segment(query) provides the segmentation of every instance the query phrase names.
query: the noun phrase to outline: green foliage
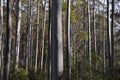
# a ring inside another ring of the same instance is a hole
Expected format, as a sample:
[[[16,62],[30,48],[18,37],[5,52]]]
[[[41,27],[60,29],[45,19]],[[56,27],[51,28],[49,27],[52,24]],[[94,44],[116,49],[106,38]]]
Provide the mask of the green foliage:
[[[65,12],[66,12],[67,8],[67,2],[65,1],[63,1],[62,6],[62,11]]]
[[[71,18],[70,16],[71,22],[76,22],[78,18],[78,14],[73,10],[71,10]]]
[[[87,54],[76,54],[74,58],[75,58],[75,64],[74,65],[72,64],[73,65],[72,68],[72,80],[78,80],[76,79],[83,80],[89,80],[90,78],[90,74],[92,76],[92,80],[103,80],[103,75],[102,71],[99,66],[101,65],[100,61],[101,62],[100,56],[92,52],[92,57],[91,55],[92,59],[92,68],[90,68],[89,59],[89,55]],[[97,64],[98,65],[95,64],[96,62]],[[97,65],[97,70],[96,68]],[[90,72],[91,69],[91,74]],[[73,59],[72,57],[71,59]]]
[[[80,31],[80,38],[81,40],[86,39],[87,39],[88,35],[88,33],[84,31]]]
[[[35,70],[34,67],[30,67],[29,69],[29,73],[28,74],[29,80],[47,80],[47,72],[42,70],[37,70],[35,74]]]
[[[36,73],[36,77],[35,75],[36,79],[37,80],[47,80],[47,72],[46,71],[42,71],[42,73],[39,69]]]
[[[119,80],[120,78],[120,65],[115,65],[113,69],[107,68],[106,79],[109,80]]]
[[[26,69],[21,66],[24,66],[20,64],[19,67],[18,71],[15,71],[14,67],[14,63],[12,59],[11,61],[10,72],[10,76],[9,80],[47,80],[47,71],[37,70],[36,74],[35,71],[34,67],[29,67],[28,71],[26,71]]]
[[[19,70],[14,73],[11,73],[10,76],[10,80],[29,80],[28,77],[28,72],[23,68],[19,68]],[[14,71],[13,70],[13,72],[14,72]]]
[[[35,69],[32,67],[31,66],[28,70],[28,74],[29,80],[36,80],[35,73]]]

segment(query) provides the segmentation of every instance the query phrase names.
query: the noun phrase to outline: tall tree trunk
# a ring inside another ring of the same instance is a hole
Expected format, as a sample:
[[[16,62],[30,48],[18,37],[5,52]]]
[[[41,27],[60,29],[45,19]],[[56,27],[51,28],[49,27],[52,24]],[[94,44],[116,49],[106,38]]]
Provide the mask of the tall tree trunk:
[[[36,50],[35,63],[35,73],[37,70],[37,63],[38,65],[37,61],[38,63],[38,47],[39,35],[39,6],[40,8],[39,3],[40,5],[39,0],[37,2],[37,39],[36,46]]]
[[[52,80],[62,80],[63,72],[63,51],[62,36],[62,0],[53,0],[52,3],[52,25],[51,23],[52,27],[51,31],[52,29],[51,33],[52,31],[51,35],[51,39],[52,53],[52,60],[51,58],[52,62],[51,64],[52,66],[52,71],[51,69],[52,73]]]
[[[51,11],[52,4],[52,0],[49,0],[49,20],[48,33],[48,80],[51,80],[51,15],[52,9]]]
[[[2,74],[3,70],[3,59],[2,46],[3,48],[2,43],[2,33],[3,21],[3,0],[1,0],[0,5],[0,80],[4,79],[3,78],[3,72]]]
[[[33,32],[34,28],[31,26],[31,37],[30,37],[30,43],[31,45],[30,45],[30,58],[29,58],[29,62],[31,63],[29,65],[30,67],[33,67],[32,59],[33,60],[33,53],[35,52],[33,50],[34,37],[33,36],[34,36],[34,31]],[[31,19],[31,23],[33,20]],[[31,24],[32,25],[32,24]]]
[[[103,23],[103,80],[106,80],[106,48],[105,50],[106,46],[105,48],[106,44],[105,31],[105,3],[103,6],[104,10],[103,15],[104,16],[103,19],[104,20]],[[105,2],[105,0],[104,0],[104,4]]]
[[[87,46],[87,41],[88,40],[84,39],[84,57],[83,61],[84,59],[83,65],[84,63],[83,68],[83,75],[85,75],[85,70],[86,58],[87,60],[86,56],[88,53],[88,49],[87,51],[88,47],[87,49],[88,44]],[[83,18],[84,31],[87,32],[86,21],[87,21],[86,18],[86,7],[84,7],[83,10],[84,17]]]
[[[112,10],[111,21],[112,19],[111,24],[111,45],[110,43],[111,47],[111,53],[109,55],[109,62],[110,72],[112,72],[111,75],[112,73],[112,78],[109,80],[113,80],[114,79],[113,75],[114,75],[113,71],[114,67],[114,34],[113,30],[114,26],[114,17],[115,19],[114,14],[115,2],[116,1],[112,0]]]
[[[44,16],[43,27],[43,31],[42,38],[43,36],[42,44],[42,48],[41,61],[41,71],[43,68],[43,64],[44,52],[44,48],[45,44],[44,46],[45,39],[44,41],[45,37],[45,31],[46,27],[45,29],[46,23],[46,1],[45,3],[44,12]]]
[[[94,36],[94,49],[95,55],[97,50],[96,47],[96,31],[95,18],[95,0],[93,0],[93,22],[94,32],[93,30],[94,34],[93,32]]]
[[[97,51],[96,40],[96,31],[95,18],[95,0],[93,0],[93,28],[94,32],[93,30],[94,40],[94,49],[95,57],[97,55]],[[96,68],[96,64],[95,62],[95,66]]]
[[[66,27],[67,27],[66,31],[67,29],[66,34],[67,38],[66,42],[67,46],[66,44],[67,48],[67,52],[66,55],[67,53],[66,57],[67,69],[67,80],[71,80],[71,68],[70,57],[71,53],[70,44],[70,6],[71,0],[67,0],[67,22],[66,20],[67,24]]]
[[[27,33],[28,31],[27,40],[27,46],[26,59],[26,70],[28,70],[29,61],[30,57],[30,51],[31,47],[30,49],[31,45],[31,0],[28,0],[28,9],[27,22]]]
[[[2,44],[1,51],[1,71],[0,75],[1,75],[0,79],[3,80],[3,73],[4,65],[3,67],[4,63],[4,58],[3,60],[4,56],[3,58],[4,54],[3,56],[4,48],[5,45],[3,44],[5,44],[3,40],[4,39],[6,38],[4,38],[5,36],[4,37],[2,32],[2,42],[1,46]]]
[[[114,39],[113,34],[114,20],[114,0],[112,0],[112,14],[111,17],[112,17],[111,21],[112,19],[111,23],[112,23],[110,26],[110,10],[109,6],[110,4],[109,0],[107,0],[107,27],[108,33],[107,31],[108,41],[108,47],[109,61],[109,69],[111,73],[112,78],[114,74],[113,73],[114,59],[113,61],[114,47],[114,42],[113,39],[114,41],[113,37]],[[109,79],[112,80],[113,80],[113,78]]]
[[[92,65],[91,56],[91,32],[90,19],[90,13],[89,0],[88,0],[87,4],[88,14],[88,46],[89,58],[90,71],[90,80],[92,80],[91,69]]]
[[[113,54],[114,50],[113,49],[114,46],[113,41],[113,32],[114,20],[113,21],[114,17],[114,1],[111,2],[113,2],[112,5],[112,25],[110,25],[110,10],[109,6],[110,4],[109,0],[107,0],[107,27],[108,33],[107,31],[108,41],[108,47],[109,61],[109,68],[112,69],[113,67]]]
[[[12,29],[11,23],[12,25],[11,20],[11,0],[7,0],[7,13],[6,17],[7,15],[6,29],[6,51],[4,59],[4,79],[2,80],[8,80],[9,78],[9,73],[10,65],[10,61],[11,47],[11,27]]]
[[[21,9],[20,11],[21,5],[21,0],[17,0],[17,14],[16,27],[16,33],[15,46],[15,70],[18,71],[19,60],[19,56],[20,42],[20,34],[21,20]]]
[[[96,40],[96,31],[95,18],[95,0],[93,0],[93,25],[94,29],[93,33],[94,39],[94,49],[95,57],[97,55],[97,51]],[[97,70],[97,63],[95,63],[95,66]],[[94,59],[96,60],[98,59]],[[95,62],[96,62],[97,61],[95,61]]]
[[[115,67],[114,66],[114,35],[113,31],[114,25],[114,17],[115,19],[114,14],[115,6],[115,2],[116,1],[112,0],[112,18],[111,31],[111,48],[112,50],[111,59],[110,63],[111,61],[111,68]]]

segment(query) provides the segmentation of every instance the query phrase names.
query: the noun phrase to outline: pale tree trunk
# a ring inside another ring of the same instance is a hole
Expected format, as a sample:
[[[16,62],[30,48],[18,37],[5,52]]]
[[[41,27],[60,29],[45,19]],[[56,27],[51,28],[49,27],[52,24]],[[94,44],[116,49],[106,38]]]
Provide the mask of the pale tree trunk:
[[[21,9],[20,11],[21,5],[21,0],[17,0],[17,14],[16,27],[16,35],[15,48],[15,70],[18,71],[19,60],[19,56],[20,42],[20,34],[21,20]]]
[[[96,31],[95,18],[95,0],[93,0],[93,25],[94,29],[93,33],[94,39],[94,49],[95,57],[97,54],[97,48],[96,44],[97,46],[96,41]],[[95,63],[95,66],[97,70],[97,63]],[[97,60],[97,59],[96,58],[96,60]]]
[[[63,72],[63,51],[62,36],[62,0],[53,0],[52,3],[52,25],[51,23],[52,26],[51,33],[52,31],[51,36],[51,42],[52,50],[51,48],[52,52],[51,50],[52,54],[51,52],[52,56],[52,60],[51,58],[52,62],[51,60],[52,64],[51,62],[52,70],[51,69],[52,73],[52,80],[62,80]]]
[[[2,46],[3,48],[2,43],[2,33],[3,21],[3,0],[1,0],[0,5],[0,80],[4,79],[2,78],[3,76],[3,72],[2,74],[3,70],[3,59]]]
[[[66,42],[67,46],[66,44],[67,48],[67,52],[66,55],[67,53],[66,57],[67,69],[67,80],[71,80],[71,64],[70,59],[71,51],[70,47],[71,49],[70,44],[70,6],[71,0],[67,0],[67,22],[66,20],[67,24],[66,27],[67,27],[66,31],[67,29],[66,34],[67,38]]]
[[[40,5],[39,0],[36,2],[38,3],[37,6],[37,38],[36,47],[36,51],[35,64],[35,74],[37,70],[37,66],[38,62],[37,64],[38,60],[38,47],[39,35],[39,3]]]
[[[111,20],[111,26],[110,23],[110,6],[109,8],[110,4],[109,0],[107,0],[107,27],[108,33],[107,31],[108,41],[108,47],[109,61],[109,69],[111,73],[112,78],[114,74],[113,73],[114,59],[113,61],[114,47],[114,42],[113,39],[114,41],[113,37],[114,39],[113,34],[114,20],[114,0],[112,0],[112,13],[111,18],[112,22]],[[113,78],[109,79],[112,80],[113,80]]]
[[[6,51],[4,59],[4,78],[3,76],[4,79],[2,80],[8,80],[9,78],[9,73],[10,65],[10,61],[11,47],[11,30],[12,26],[11,17],[11,3],[12,1],[11,0],[7,0],[7,13],[6,17],[7,15],[6,29]]]
[[[91,32],[90,19],[90,13],[89,0],[88,0],[87,4],[88,14],[88,46],[89,58],[90,71],[90,80],[92,80],[91,69],[92,65],[91,60]]]
[[[116,1],[112,0],[112,11],[111,20],[112,18],[111,23],[111,45],[110,43],[111,47],[111,54],[109,54],[109,65],[112,78],[109,80],[113,80],[115,78],[113,77],[114,75],[113,71],[114,67],[114,34],[113,29],[115,25],[114,24],[114,17],[115,19],[114,14],[115,2]]]
[[[51,80],[51,10],[52,12],[51,8],[52,4],[51,6],[52,0],[49,0],[49,20],[48,33],[48,80]]]
[[[45,31],[46,27],[45,29],[46,23],[46,6],[44,8],[44,15],[43,28],[43,32],[42,36],[43,38],[42,43],[42,47],[41,60],[41,71],[43,68],[43,64],[44,52],[44,43],[45,35]],[[46,5],[46,3],[44,4]]]
[[[114,53],[113,48],[113,31],[114,21],[113,18],[114,20],[113,14],[114,16],[114,9],[113,11],[114,5],[114,3],[112,3],[112,26],[110,23],[110,6],[109,8],[110,4],[109,0],[107,0],[107,27],[108,33],[107,31],[108,41],[108,47],[109,61],[109,67],[110,69],[113,68],[113,51]],[[113,0],[113,2],[114,2],[114,1]]]
[[[94,50],[95,54],[97,50],[96,47],[96,31],[95,18],[95,0],[93,0],[93,21],[94,33]]]

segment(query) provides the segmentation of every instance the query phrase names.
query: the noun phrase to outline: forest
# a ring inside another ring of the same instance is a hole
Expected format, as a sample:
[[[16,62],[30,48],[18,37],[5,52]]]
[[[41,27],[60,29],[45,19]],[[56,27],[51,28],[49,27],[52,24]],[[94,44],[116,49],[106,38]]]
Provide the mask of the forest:
[[[0,80],[120,80],[120,0],[0,0]]]

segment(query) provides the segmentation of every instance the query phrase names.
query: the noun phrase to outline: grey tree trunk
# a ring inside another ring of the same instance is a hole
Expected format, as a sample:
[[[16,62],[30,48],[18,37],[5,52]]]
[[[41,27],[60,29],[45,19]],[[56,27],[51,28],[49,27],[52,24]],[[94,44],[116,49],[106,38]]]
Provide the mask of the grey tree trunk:
[[[109,8],[110,4],[109,0],[107,0],[107,27],[108,33],[107,31],[108,41],[108,47],[109,61],[109,68],[112,69],[113,67],[113,51],[114,53],[113,48],[113,32],[114,20],[113,21],[114,17],[113,14],[114,16],[114,3],[112,3],[112,24],[110,24],[110,6]],[[113,2],[114,2],[114,1],[113,0]]]
[[[30,57],[30,51],[31,47],[30,49],[31,43],[30,45],[31,41],[31,0],[28,0],[28,9],[27,22],[27,33],[28,31],[27,40],[27,46],[26,59],[26,70],[28,70],[29,61]]]
[[[2,44],[0,45],[2,45],[1,50],[1,68],[0,77],[1,75],[0,79],[3,80],[3,75],[4,63],[4,56],[3,58],[4,54],[3,56],[4,48],[5,45],[3,44],[5,44],[3,40],[2,40]],[[6,36],[3,36],[3,33],[2,35],[2,39],[4,39],[6,39],[4,37]]]
[[[37,70],[37,66],[38,62],[37,64],[38,60],[38,47],[39,35],[39,0],[36,2],[38,3],[37,6],[37,38],[36,47],[36,51],[35,64],[35,74]]]
[[[1,0],[0,5],[0,79],[2,80],[3,78],[3,72],[2,74],[3,70],[3,59],[2,46],[2,33],[3,21],[3,0]]]
[[[103,75],[104,73],[103,77],[104,75],[103,80],[106,80],[106,44],[105,31],[105,17],[102,17],[104,18],[103,21],[104,19],[103,24]],[[105,16],[105,3],[103,6],[104,10],[103,15]],[[104,4],[105,2],[105,0],[104,0]]]
[[[109,9],[110,4],[109,0],[107,0],[107,28],[108,32],[107,30],[108,42],[108,49],[109,61],[108,59],[109,63],[109,68],[112,78],[108,79],[111,80],[113,80],[113,75],[115,74],[113,74],[114,60],[113,56],[114,52],[114,39],[113,34],[114,20],[114,0],[112,0],[112,13],[111,18],[112,22],[111,20],[111,26],[110,23],[110,7]]]
[[[52,64],[51,62],[52,70],[51,69],[52,73],[52,80],[62,80],[63,70],[63,51],[62,36],[62,0],[53,0],[52,3],[52,25],[51,23],[52,26],[51,33],[52,31],[51,36],[51,42],[52,50],[51,48],[52,52],[51,50],[52,54],[51,52],[52,56],[52,60],[51,58],[52,62],[51,60]]]
[[[66,44],[67,48],[67,52],[66,55],[67,53],[66,57],[67,69],[67,80],[71,80],[71,64],[70,59],[71,51],[70,47],[71,49],[70,44],[70,6],[71,0],[67,0],[67,22],[66,20],[67,24],[66,27],[67,27],[66,31],[67,29],[66,34],[67,38],[66,42],[67,46]]]
[[[15,47],[15,70],[18,71],[19,60],[19,56],[20,42],[20,35],[21,21],[21,9],[20,11],[21,5],[21,0],[17,0],[17,14],[16,27],[16,34]]]
[[[34,50],[33,52],[33,46],[34,40],[32,39],[34,39],[33,35],[34,37],[33,29],[34,29],[31,25],[31,31],[30,44],[30,53],[29,62],[29,66],[32,67],[33,67],[33,60],[32,62],[33,58],[33,54]],[[31,23],[33,21],[31,18]],[[31,24],[32,26],[32,23]]]
[[[113,29],[115,25],[114,26],[114,21],[115,15],[114,17],[115,9],[115,2],[116,1],[112,0],[112,17],[111,30],[111,46],[112,52],[110,56],[111,58],[110,63],[112,64],[110,65],[112,69],[114,66],[114,34]]]
[[[52,0],[49,0],[49,20],[48,33],[48,80],[51,80],[51,13],[52,9],[51,11],[52,4]]]
[[[10,65],[10,61],[11,47],[11,29],[12,27],[11,24],[12,26],[11,21],[11,0],[7,0],[7,13],[6,17],[7,15],[6,28],[6,51],[4,59],[4,78],[3,76],[4,79],[2,80],[8,80],[9,78],[9,73]]]
[[[87,2],[88,15],[88,46],[89,58],[90,71],[90,80],[92,80],[91,69],[92,65],[91,60],[91,32],[90,19],[90,13],[89,0]]]
[[[95,18],[95,0],[93,0],[93,21],[94,33],[94,50],[95,54],[97,50],[96,47],[96,31]]]
[[[46,27],[45,29],[46,23],[46,7],[45,5],[44,11],[44,15],[43,28],[43,32],[42,36],[43,40],[42,41],[42,47],[41,60],[41,71],[43,68],[43,64],[44,52],[44,43],[45,35],[45,31]],[[46,6],[46,3],[45,4]]]

